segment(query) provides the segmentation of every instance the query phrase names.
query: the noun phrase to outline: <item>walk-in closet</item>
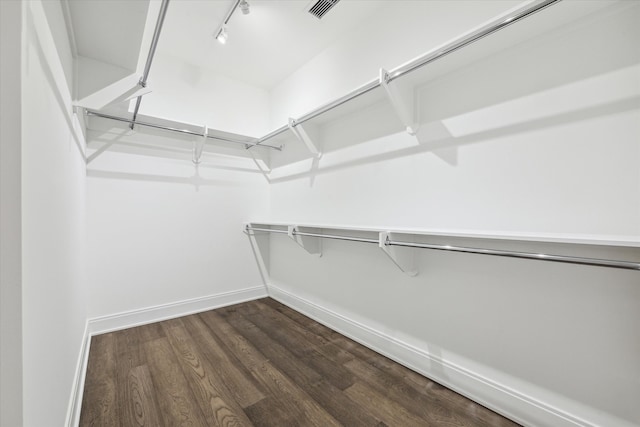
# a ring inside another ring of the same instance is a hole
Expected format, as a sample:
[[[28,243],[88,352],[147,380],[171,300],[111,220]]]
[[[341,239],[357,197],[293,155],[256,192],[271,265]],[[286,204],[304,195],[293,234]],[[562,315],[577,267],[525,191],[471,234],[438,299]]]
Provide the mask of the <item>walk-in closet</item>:
[[[0,0],[0,303],[0,427],[107,426],[470,426],[639,427],[640,419],[640,0]]]

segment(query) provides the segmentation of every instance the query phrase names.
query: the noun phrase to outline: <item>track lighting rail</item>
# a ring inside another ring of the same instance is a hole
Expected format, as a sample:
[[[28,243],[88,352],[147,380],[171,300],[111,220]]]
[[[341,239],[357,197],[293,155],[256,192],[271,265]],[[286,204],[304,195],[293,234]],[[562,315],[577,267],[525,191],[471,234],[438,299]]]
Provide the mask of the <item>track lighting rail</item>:
[[[305,236],[326,239],[330,239],[379,244],[383,247],[394,247],[415,248],[464,253],[515,258],[555,262],[602,267],[623,269],[640,271],[640,262],[635,262],[593,258],[525,252],[449,245],[408,242],[393,239],[388,233],[375,230],[369,231],[378,232],[382,236],[378,239],[329,234],[302,232],[293,227],[291,231],[260,227],[255,227],[245,224],[245,232],[249,234],[257,232],[288,234],[294,236]]]

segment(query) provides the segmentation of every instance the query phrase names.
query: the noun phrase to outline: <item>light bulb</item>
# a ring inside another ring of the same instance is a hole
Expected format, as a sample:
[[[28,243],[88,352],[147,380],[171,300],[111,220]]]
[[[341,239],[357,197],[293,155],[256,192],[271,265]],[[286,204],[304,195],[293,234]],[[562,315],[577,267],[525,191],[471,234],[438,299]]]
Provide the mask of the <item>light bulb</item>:
[[[216,38],[221,44],[225,44],[228,38],[228,34],[226,29],[227,28],[223,26],[218,33],[216,37]]]

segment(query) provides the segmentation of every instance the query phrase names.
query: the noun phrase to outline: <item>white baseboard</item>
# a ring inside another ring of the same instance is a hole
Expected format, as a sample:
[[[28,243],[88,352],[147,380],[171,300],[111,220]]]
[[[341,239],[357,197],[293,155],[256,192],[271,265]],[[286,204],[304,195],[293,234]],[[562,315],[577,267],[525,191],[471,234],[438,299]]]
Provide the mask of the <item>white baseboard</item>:
[[[593,423],[506,386],[484,376],[395,338],[293,294],[271,284],[267,286],[270,297],[346,336],[383,355],[497,412],[514,421],[526,426],[547,426],[568,427],[605,425],[630,426],[632,425],[612,416],[597,416],[598,422]]]
[[[203,297],[197,298],[135,310],[89,319],[86,324],[79,356],[65,425],[69,427],[75,427],[79,424],[86,372],[91,340],[92,336],[114,331],[175,318],[261,298],[268,296],[265,286],[260,286]]]
[[[268,296],[266,288],[261,286],[223,293],[144,308],[95,318],[89,320],[89,335],[95,335],[161,321],[231,305]]]
[[[89,323],[88,320],[85,324],[80,351],[78,359],[72,387],[71,396],[67,412],[65,426],[69,427],[78,426],[79,422],[86,372],[87,365],[91,341],[91,336],[89,333]]]

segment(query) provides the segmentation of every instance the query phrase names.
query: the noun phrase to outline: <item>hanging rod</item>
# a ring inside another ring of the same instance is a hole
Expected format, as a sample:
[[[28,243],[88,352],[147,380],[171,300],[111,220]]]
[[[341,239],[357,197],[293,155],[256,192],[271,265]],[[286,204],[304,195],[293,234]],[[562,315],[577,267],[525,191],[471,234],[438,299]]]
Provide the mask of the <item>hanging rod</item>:
[[[394,80],[448,55],[479,40],[511,25],[562,0],[537,0],[525,6],[507,18],[492,22],[468,35],[453,41],[434,52],[426,55],[410,63],[389,72],[387,82]],[[359,87],[345,95],[313,110],[297,119],[294,119],[292,125],[301,124],[371,91],[380,86],[381,82],[377,78]],[[256,145],[260,145],[264,142],[287,131],[290,127],[285,125],[259,139]]]
[[[151,66],[153,60],[164,21],[167,11],[169,0],[162,0],[159,14],[154,31],[149,51],[142,76],[138,84],[145,89],[147,81]],[[142,96],[138,96],[133,114],[133,120],[130,125],[130,128],[133,129],[136,122],[137,117],[141,102]]]
[[[391,240],[387,238],[387,240],[383,243],[387,246],[397,246],[415,248],[466,253],[516,258],[566,263],[623,269],[636,270],[640,271],[640,263],[624,261],[557,255],[490,249],[444,245],[426,244]],[[379,239],[363,238],[359,237],[323,234],[301,232],[294,229],[292,235],[304,236],[361,242],[379,244]],[[288,234],[288,231],[275,229],[252,227],[248,226],[244,228],[247,232],[252,231]]]
[[[93,116],[118,121],[138,125],[164,130],[201,137],[206,136],[202,133],[193,131],[186,129],[182,129],[145,122],[137,121],[121,117],[109,115],[93,111],[87,110],[86,113],[89,116]],[[230,139],[228,138],[213,136],[207,134],[206,137],[208,138],[222,141],[237,144],[241,144],[245,146],[249,146],[258,145],[254,142],[249,142]],[[280,147],[268,145],[261,145],[261,147],[269,148],[281,151]]]
[[[552,5],[562,0],[537,0],[519,10],[509,17],[498,22],[494,21],[468,35],[463,37],[448,44],[435,52],[430,53],[408,64],[401,66],[389,73],[388,82],[392,81],[454,52],[498,31],[507,27]]]

